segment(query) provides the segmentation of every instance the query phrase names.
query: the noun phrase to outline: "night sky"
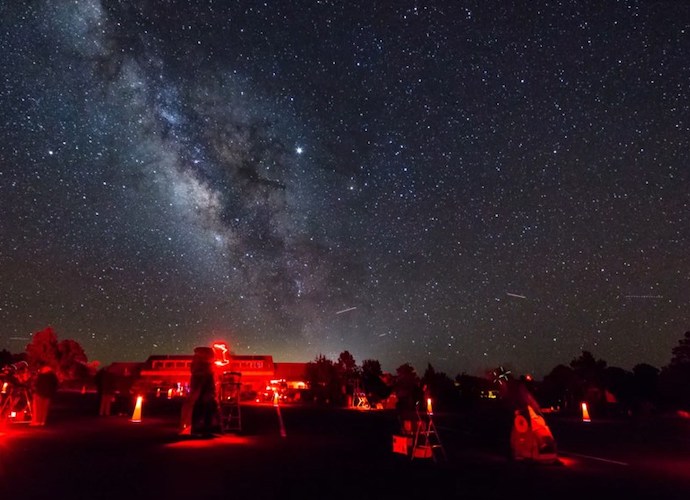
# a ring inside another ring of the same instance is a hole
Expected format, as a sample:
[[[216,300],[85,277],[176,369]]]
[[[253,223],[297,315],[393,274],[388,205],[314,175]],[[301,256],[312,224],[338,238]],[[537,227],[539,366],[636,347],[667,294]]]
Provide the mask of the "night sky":
[[[540,376],[586,351],[626,370],[641,362],[663,367],[690,324],[690,1],[344,1],[116,0],[2,1],[0,5],[0,346],[21,353],[34,332],[52,325],[59,338],[80,341],[91,361],[142,361],[152,354],[181,354],[217,339],[226,339],[237,354],[272,354],[275,361],[307,361],[349,350],[357,360],[378,359],[387,372],[408,361],[422,373],[430,361],[439,372],[479,374],[500,364]]]

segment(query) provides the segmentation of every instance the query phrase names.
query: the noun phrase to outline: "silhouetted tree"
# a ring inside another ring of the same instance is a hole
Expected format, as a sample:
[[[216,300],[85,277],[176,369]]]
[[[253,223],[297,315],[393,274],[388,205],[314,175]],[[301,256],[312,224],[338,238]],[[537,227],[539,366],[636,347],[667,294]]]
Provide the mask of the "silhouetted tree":
[[[348,394],[352,396],[355,386],[359,384],[360,371],[352,354],[348,350],[341,352],[336,363],[336,368],[341,388],[341,393],[344,395]]]
[[[431,364],[432,363],[428,363],[427,367],[420,381],[422,387],[427,389],[429,392],[433,389],[430,387],[432,385],[436,374],[435,370]]]
[[[13,363],[13,356],[8,350],[4,349],[0,351],[0,368]]]
[[[605,360],[596,360],[590,351],[583,350],[581,356],[572,360],[570,364],[571,367],[582,381],[587,385],[598,386],[601,384],[604,370],[607,364]]]
[[[463,372],[463,373],[456,375],[455,382],[459,395],[459,400],[461,405],[466,408],[473,406],[481,400],[483,392],[485,395],[492,387],[493,383],[488,378],[469,375]]]
[[[604,369],[602,376],[603,387],[605,391],[604,400],[607,412],[612,415],[619,414],[625,414],[633,406],[634,390],[634,381],[632,373],[621,368],[609,366]]]
[[[340,392],[340,386],[336,367],[332,360],[323,355],[320,355],[312,362],[307,363],[306,370],[306,376],[315,399],[317,403],[332,404],[339,402]]]
[[[682,339],[679,340],[678,346],[674,347],[672,351],[672,358],[669,364],[662,369],[659,378],[659,382],[660,392],[665,403],[675,409],[690,409],[690,331],[686,331]]]
[[[690,364],[690,331],[686,331],[683,338],[679,340],[678,345],[672,349],[672,358],[670,362],[671,366],[677,365]]]
[[[352,378],[358,375],[358,368],[355,359],[351,353],[348,350],[341,352],[337,361],[337,366],[348,378]]]
[[[81,345],[76,341],[69,339],[59,341],[57,336],[52,327],[48,327],[35,333],[26,349],[28,363],[32,369],[36,369],[40,364],[45,363],[52,367],[61,381],[84,379],[93,374],[92,366],[88,364],[88,359]]]
[[[659,369],[646,363],[641,363],[633,367],[634,393],[633,410],[638,413],[647,414],[653,410],[653,408],[658,406],[660,402],[659,387]]]
[[[422,387],[426,387],[426,392],[434,401],[434,405],[439,409],[450,409],[459,407],[459,397],[458,392],[452,379],[442,372],[437,372],[429,362],[427,368],[421,380]]]
[[[422,395],[420,384],[420,380],[414,368],[409,363],[405,363],[396,369],[396,375],[394,384],[394,388],[397,398],[397,405],[399,410],[410,410],[414,409],[417,402],[421,401]]]
[[[383,374],[379,360],[367,359],[362,362],[361,373],[362,390],[364,391],[372,404],[374,404],[390,395],[390,390],[383,380]]]
[[[570,364],[579,379],[579,389],[576,394],[579,400],[587,401],[591,411],[599,412],[604,404],[604,388],[603,383],[604,373],[607,363],[603,360],[596,360],[590,351],[583,350],[581,356],[572,360]]]
[[[59,374],[59,353],[57,336],[51,326],[36,332],[35,332],[30,343],[27,345],[26,349],[29,365],[32,369],[36,369],[42,363],[48,364],[55,371]]]
[[[78,342],[70,339],[66,339],[59,342],[58,347],[59,371],[62,375],[62,378],[66,380],[79,380],[87,378],[89,375],[88,360],[84,350]]]
[[[568,366],[560,364],[551,370],[549,374],[545,376],[539,390],[540,397],[542,405],[549,407],[558,407],[562,410],[567,411],[575,411],[578,401],[581,396],[581,389],[579,380],[574,370]]]

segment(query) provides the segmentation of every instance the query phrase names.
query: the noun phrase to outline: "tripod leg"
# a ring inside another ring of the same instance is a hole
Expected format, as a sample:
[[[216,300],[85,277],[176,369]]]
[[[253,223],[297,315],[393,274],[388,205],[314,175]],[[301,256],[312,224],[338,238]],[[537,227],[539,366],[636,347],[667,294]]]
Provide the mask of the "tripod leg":
[[[0,407],[0,419],[5,420],[8,416],[9,411],[8,410],[9,405],[10,401],[10,397],[8,396],[4,398],[4,399],[1,406]]]
[[[33,411],[31,399],[27,391],[25,389],[25,393],[24,395],[26,402],[26,407],[28,411],[28,415],[30,420],[34,419],[33,418]]]

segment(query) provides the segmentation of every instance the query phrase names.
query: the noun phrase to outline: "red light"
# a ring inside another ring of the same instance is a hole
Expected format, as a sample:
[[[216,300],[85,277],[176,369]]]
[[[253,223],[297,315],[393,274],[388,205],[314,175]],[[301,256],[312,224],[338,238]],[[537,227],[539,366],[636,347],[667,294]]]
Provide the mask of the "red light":
[[[143,397],[139,395],[138,397],[137,395],[135,406],[132,417],[131,422],[137,423],[141,423],[141,419],[142,407]]]
[[[582,402],[581,406],[582,410],[582,421],[585,422],[591,422],[590,415],[589,417],[588,407],[586,402]]]
[[[229,365],[230,361],[227,356],[229,349],[225,342],[213,342],[212,346],[215,353],[216,360],[213,362],[217,366],[224,366]]]
[[[212,438],[214,439],[187,439],[171,443],[165,445],[166,448],[183,449],[216,448],[226,446],[249,445],[254,443],[254,441],[247,437],[234,435],[223,435]]]

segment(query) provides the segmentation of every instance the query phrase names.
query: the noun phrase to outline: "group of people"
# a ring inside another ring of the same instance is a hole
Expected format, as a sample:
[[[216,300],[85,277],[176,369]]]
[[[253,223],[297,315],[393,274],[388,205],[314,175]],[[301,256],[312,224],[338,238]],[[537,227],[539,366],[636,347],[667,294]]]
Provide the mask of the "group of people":
[[[181,412],[180,435],[192,435],[211,436],[221,431],[221,420],[220,411],[217,399],[215,369],[215,351],[209,347],[195,347],[190,372],[189,393],[182,406]],[[96,383],[100,398],[99,415],[108,417],[111,413],[112,405],[119,390],[116,377],[103,368],[96,376]]]
[[[221,418],[216,391],[216,381],[214,365],[215,354],[212,348],[198,346],[194,351],[190,375],[189,394],[183,404],[181,413],[180,434],[209,436],[221,432]],[[24,367],[26,371],[26,380],[23,384],[24,389],[31,389],[31,426],[46,426],[50,404],[58,390],[59,380],[57,375],[50,365],[41,363],[34,378],[29,377],[28,364]],[[103,368],[96,375],[96,384],[99,395],[99,416],[110,416],[118,389],[116,376]]]

